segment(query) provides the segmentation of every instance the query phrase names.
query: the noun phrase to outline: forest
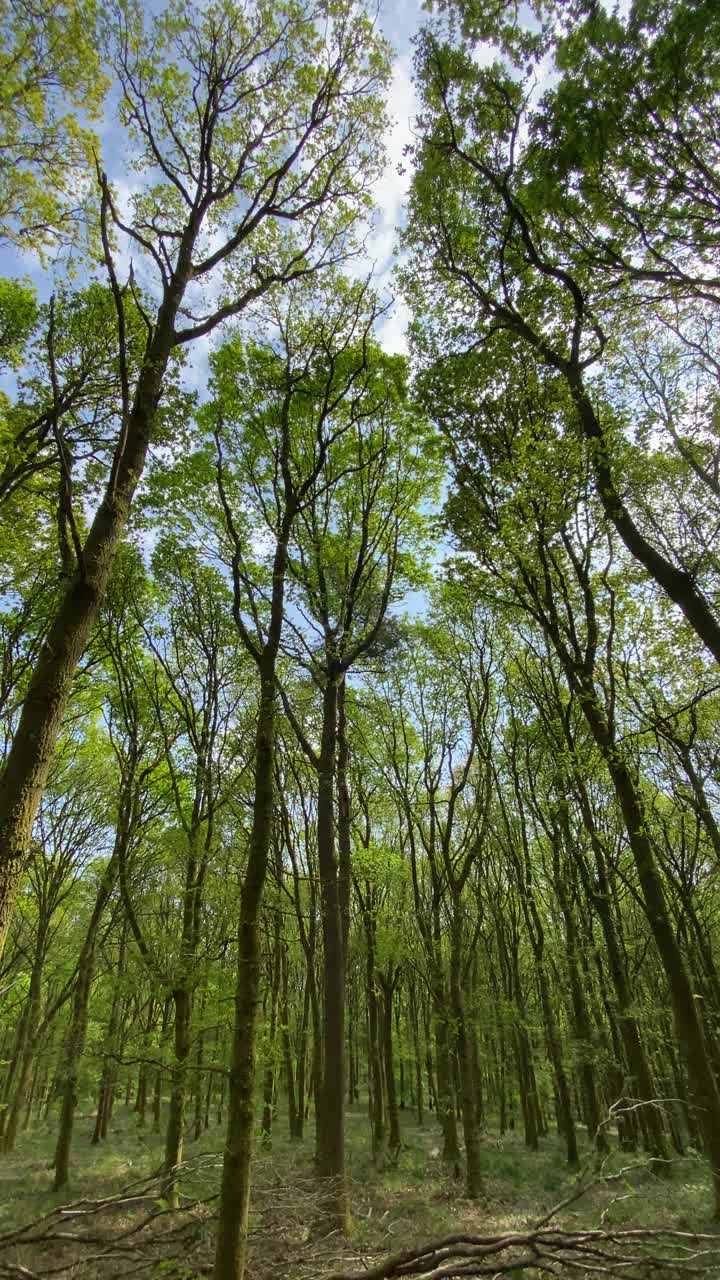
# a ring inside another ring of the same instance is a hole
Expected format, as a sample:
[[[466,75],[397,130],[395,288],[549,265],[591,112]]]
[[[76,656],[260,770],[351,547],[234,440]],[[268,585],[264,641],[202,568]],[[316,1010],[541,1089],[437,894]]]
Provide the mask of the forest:
[[[458,1277],[660,1280],[720,1276],[720,339],[720,8],[714,0],[434,0],[422,7],[351,0],[0,0],[0,1277],[178,1280],[448,1280]],[[412,107],[394,115],[404,65]]]

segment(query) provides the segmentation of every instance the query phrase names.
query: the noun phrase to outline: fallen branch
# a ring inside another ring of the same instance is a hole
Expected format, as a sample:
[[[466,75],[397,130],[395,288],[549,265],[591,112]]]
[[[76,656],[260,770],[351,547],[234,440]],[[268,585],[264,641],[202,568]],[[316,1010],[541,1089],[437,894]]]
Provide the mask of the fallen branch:
[[[543,1276],[622,1278],[626,1280],[649,1280],[654,1275],[660,1280],[682,1280],[686,1277],[720,1277],[720,1239],[717,1235],[648,1228],[578,1231],[543,1227],[521,1232],[496,1235],[454,1234],[418,1247],[405,1249],[387,1257],[375,1265],[350,1272],[336,1272],[326,1280],[397,1280],[401,1277],[416,1277],[422,1280],[450,1280],[454,1277],[501,1277],[519,1273]]]
[[[217,1198],[217,1192],[195,1199],[183,1198],[178,1208],[167,1205],[162,1193],[168,1174],[159,1172],[137,1180],[116,1194],[95,1200],[85,1198],[56,1207],[40,1218],[0,1234],[0,1276],[12,1280],[47,1280],[77,1273],[80,1252],[83,1268],[99,1266],[123,1259],[122,1276],[138,1274],[156,1266],[158,1261],[186,1261],[203,1239],[205,1227],[213,1220],[208,1208]],[[212,1185],[216,1185],[221,1156],[209,1155],[185,1162],[177,1168],[180,1175],[197,1177],[212,1174]],[[132,1221],[118,1230],[117,1214],[133,1213]],[[26,1265],[20,1253],[32,1249],[32,1265]],[[36,1260],[49,1254],[51,1258],[47,1264]],[[84,1252],[91,1246],[93,1253]]]

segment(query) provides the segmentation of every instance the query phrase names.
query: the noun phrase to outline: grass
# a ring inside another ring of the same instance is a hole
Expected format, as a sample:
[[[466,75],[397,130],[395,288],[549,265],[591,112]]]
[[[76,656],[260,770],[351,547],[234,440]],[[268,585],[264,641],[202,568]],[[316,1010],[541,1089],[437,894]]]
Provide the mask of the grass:
[[[403,1144],[396,1162],[376,1164],[371,1155],[369,1127],[364,1106],[350,1108],[347,1118],[347,1159],[353,1220],[351,1240],[312,1241],[310,1229],[313,1213],[312,1120],[305,1143],[289,1143],[283,1115],[277,1118],[271,1151],[257,1150],[254,1171],[251,1280],[318,1277],[352,1257],[374,1256],[453,1231],[500,1232],[522,1229],[574,1192],[578,1174],[568,1171],[558,1138],[546,1138],[537,1152],[528,1151],[517,1133],[500,1140],[489,1134],[483,1146],[484,1198],[474,1203],[464,1199],[463,1184],[440,1160],[438,1134],[432,1115],[421,1130],[410,1113],[403,1112]],[[120,1106],[115,1112],[107,1141],[91,1145],[92,1117],[87,1113],[77,1117],[72,1184],[61,1193],[53,1193],[50,1165],[54,1142],[54,1124],[44,1125],[20,1137],[16,1153],[0,1160],[0,1232],[34,1219],[67,1201],[111,1195],[160,1166],[164,1137],[138,1129],[132,1112]],[[562,1211],[558,1220],[566,1226],[633,1225],[708,1230],[713,1206],[705,1161],[693,1155],[676,1160],[666,1177],[655,1177],[643,1168],[632,1169],[609,1185],[598,1186]],[[216,1190],[224,1132],[216,1126],[185,1146],[186,1160],[216,1153],[208,1168],[184,1178],[182,1190],[191,1197],[207,1196]],[[614,1151],[602,1168],[614,1174],[641,1159]],[[200,1255],[206,1265],[211,1257],[213,1226],[208,1220]],[[593,1170],[593,1153],[585,1149],[580,1176],[589,1180]],[[153,1276],[191,1276],[192,1269],[169,1271],[156,1266]],[[32,1268],[37,1259],[27,1252],[22,1262]],[[96,1273],[80,1266],[78,1273],[91,1280]]]

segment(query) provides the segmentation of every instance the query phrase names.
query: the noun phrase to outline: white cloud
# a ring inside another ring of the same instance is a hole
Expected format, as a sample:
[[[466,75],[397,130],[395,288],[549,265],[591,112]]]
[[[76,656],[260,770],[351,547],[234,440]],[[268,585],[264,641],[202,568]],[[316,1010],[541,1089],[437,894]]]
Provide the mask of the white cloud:
[[[482,69],[491,67],[495,61],[500,58],[500,50],[498,46],[488,41],[483,41],[471,48],[470,55],[472,60],[475,65]]]
[[[395,60],[388,99],[388,112],[391,122],[386,141],[387,163],[383,173],[375,185],[373,193],[378,212],[376,224],[369,239],[367,249],[369,258],[375,262],[379,278],[383,279],[391,268],[397,229],[404,216],[404,204],[407,195],[410,175],[405,150],[412,139],[412,126],[417,107],[417,99],[411,76],[409,55],[402,55]]]
[[[376,208],[375,223],[367,241],[366,253],[357,264],[358,273],[365,275],[368,261],[374,265],[376,285],[381,292],[392,288],[390,276],[394,266],[398,230],[405,220],[405,206],[410,180],[410,165],[404,151],[413,140],[413,123],[417,108],[417,98],[412,81],[410,55],[404,53],[395,59],[387,103],[390,126],[386,139],[387,161],[384,171],[376,183],[373,192]],[[378,336],[384,348],[391,353],[407,353],[405,330],[409,316],[403,302],[397,301],[378,329]]]
[[[378,333],[379,340],[383,348],[390,354],[408,354],[408,345],[406,331],[410,318],[410,312],[405,302],[397,298],[391,311],[380,327]]]
[[[187,349],[187,363],[184,369],[183,382],[187,390],[196,391],[200,394],[200,400],[204,400],[210,375],[209,362],[209,356],[214,344],[213,335],[205,334],[189,343]]]

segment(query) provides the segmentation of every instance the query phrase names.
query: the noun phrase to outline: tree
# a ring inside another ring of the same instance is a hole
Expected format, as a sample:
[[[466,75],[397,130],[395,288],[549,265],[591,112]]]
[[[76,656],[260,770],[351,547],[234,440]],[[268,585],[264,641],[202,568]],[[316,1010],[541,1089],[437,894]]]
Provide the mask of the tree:
[[[709,265],[717,235],[716,139],[698,123],[716,110],[718,67],[713,40],[718,17],[701,3],[689,18],[685,5],[655,6],[635,6],[625,22],[589,6],[582,22],[566,26],[564,7],[548,6],[540,33],[477,5],[461,6],[462,24],[427,25],[417,43],[416,65],[422,105],[406,243],[413,255],[405,279],[424,322],[416,328],[419,352],[482,352],[490,382],[504,353],[536,361],[568,389],[574,429],[586,440],[596,491],[604,512],[628,551],[682,612],[717,663],[720,659],[720,624],[713,604],[714,562],[684,554],[683,535],[667,536],[634,494],[625,471],[634,452],[628,438],[639,423],[633,396],[618,394],[617,371],[631,310],[652,307],[657,325],[674,334],[687,359],[693,350],[701,365],[711,359],[719,282]],[[670,423],[670,434],[687,469],[713,502],[714,392],[704,397],[704,425],[698,441]],[[531,82],[544,55],[558,72],[558,83],[535,104]],[[702,338],[686,320],[688,300],[709,309]],[[495,41],[500,56],[489,68],[472,54],[483,37]],[[589,370],[607,365],[610,392],[596,391]]]
[[[215,1266],[216,1280],[234,1280],[244,1274],[248,1222],[255,1066],[255,1041],[260,982],[259,917],[273,834],[277,669],[286,618],[285,591],[298,529],[318,495],[332,488],[332,458],[354,429],[366,374],[368,332],[375,317],[375,305],[365,286],[352,287],[337,278],[333,292],[308,294],[307,287],[297,286],[284,309],[271,311],[276,333],[276,346],[227,347],[216,359],[217,394],[208,411],[208,424],[214,435],[217,460],[217,484],[233,582],[233,617],[241,642],[258,671],[260,698],[255,745],[253,815],[249,852],[241,893],[235,1019],[231,1067],[228,1126]],[[252,542],[260,534],[270,537],[269,563],[253,553]],[[234,429],[230,439],[231,464],[225,439],[230,423]]]
[[[296,704],[283,692],[283,706],[305,754],[317,773],[317,830],[323,948],[323,1073],[317,1113],[317,1167],[327,1183],[323,1224],[345,1230],[348,1220],[344,1150],[345,958],[351,875],[346,802],[337,817],[345,816],[344,828],[335,818],[339,764],[347,772],[347,759],[338,757],[344,728],[345,683],[350,672],[363,661],[377,657],[393,645],[395,637],[388,613],[393,600],[417,574],[421,563],[412,552],[411,538],[416,537],[415,551],[422,553],[422,517],[417,509],[422,498],[433,491],[436,478],[434,454],[422,420],[414,420],[405,385],[404,360],[386,356],[367,337],[360,351],[362,373],[343,413],[322,474],[317,476],[299,519],[295,554],[288,563],[300,616],[287,649],[296,662],[307,670],[322,699],[318,750],[306,732]]]
[[[338,260],[351,250],[357,217],[367,206],[366,184],[376,169],[383,114],[379,96],[387,72],[384,46],[353,1],[326,9],[265,6],[242,12],[227,0],[208,9],[172,8],[145,23],[140,7],[121,10],[113,27],[112,48],[122,121],[136,145],[134,162],[146,181],[126,222],[105,173],[98,173],[104,266],[116,309],[120,387],[114,454],[101,500],[84,541],[74,546],[75,569],[51,622],[29,684],[16,734],[3,768],[0,810],[0,946],[4,939],[32,825],[75,672],[95,622],[156,427],[171,357],[274,289]],[[148,332],[138,375],[131,377],[128,363],[126,298],[140,306]],[[137,274],[121,286],[112,241],[116,234],[125,236],[138,260]],[[201,315],[195,309],[222,275],[228,282],[216,305]],[[146,278],[148,299],[143,301],[134,280]]]
[[[99,118],[108,84],[100,49],[98,12],[93,0],[56,0],[38,7],[20,0],[4,0],[0,8],[1,52],[0,59],[0,238],[46,252],[75,240],[85,200],[90,192],[90,161],[96,140],[80,119],[93,123]]]
[[[720,1214],[720,1100],[686,961],[674,930],[663,880],[648,831],[645,798],[635,765],[618,733],[615,644],[618,602],[614,576],[614,547],[610,536],[577,470],[590,470],[556,436],[556,415],[563,407],[553,383],[540,384],[531,375],[525,382],[511,373],[497,396],[476,404],[472,438],[461,493],[452,507],[454,525],[465,546],[476,554],[484,572],[494,578],[508,603],[531,617],[558,658],[568,688],[577,701],[612,784],[636,868],[644,908],[666,976],[674,1014],[678,1041],[683,1047],[710,1158],[717,1210]],[[480,421],[484,426],[484,453],[475,449]]]

